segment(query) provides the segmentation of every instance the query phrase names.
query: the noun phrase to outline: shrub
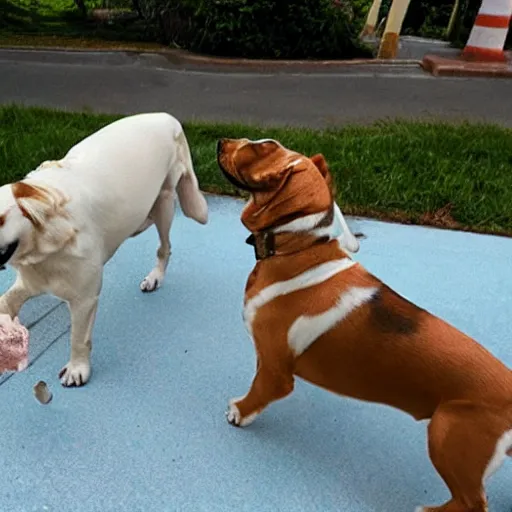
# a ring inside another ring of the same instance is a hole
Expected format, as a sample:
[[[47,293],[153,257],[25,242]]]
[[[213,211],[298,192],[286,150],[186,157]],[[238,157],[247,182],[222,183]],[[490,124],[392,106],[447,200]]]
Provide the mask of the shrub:
[[[455,0],[411,0],[406,16],[404,20],[402,33],[405,35],[417,35],[422,37],[443,38],[448,25],[453,6]]]
[[[368,49],[359,44],[351,24],[351,10],[349,0],[144,0],[140,0],[143,12],[158,28],[164,43],[172,42],[191,51],[224,56],[241,56],[251,58],[346,58],[366,56],[370,54]]]

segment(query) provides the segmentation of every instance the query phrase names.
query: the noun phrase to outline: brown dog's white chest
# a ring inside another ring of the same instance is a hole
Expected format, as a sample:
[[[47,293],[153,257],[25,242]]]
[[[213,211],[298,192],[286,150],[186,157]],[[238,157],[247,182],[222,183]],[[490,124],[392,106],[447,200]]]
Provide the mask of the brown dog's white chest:
[[[264,278],[252,275],[249,279],[244,308],[244,319],[247,329],[252,336],[258,336],[257,329],[260,325],[272,326],[272,329],[287,330],[287,343],[295,356],[299,356],[319,336],[347,317],[352,311],[372,298],[378,289],[375,283],[365,285],[361,283],[352,285],[358,281],[356,277],[358,273],[350,272],[358,264],[351,259],[343,256],[342,257],[317,264],[290,278],[261,284]]]

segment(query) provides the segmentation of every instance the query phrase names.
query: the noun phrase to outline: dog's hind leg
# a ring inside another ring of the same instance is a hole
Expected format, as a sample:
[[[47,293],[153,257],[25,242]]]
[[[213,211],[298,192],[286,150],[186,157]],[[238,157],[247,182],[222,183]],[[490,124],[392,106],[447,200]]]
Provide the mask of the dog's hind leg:
[[[442,404],[434,414],[428,428],[429,452],[432,462],[452,494],[452,499],[442,506],[417,508],[418,512],[488,512],[484,485],[486,478],[499,468],[512,444],[512,418],[505,407],[492,408],[488,406],[464,401],[453,402]]]
[[[160,240],[160,245],[157,251],[157,258],[156,265],[140,284],[140,289],[144,292],[152,292],[162,285],[168,264],[171,252],[170,235],[170,231],[175,211],[175,196],[168,176],[163,185],[159,195],[153,206],[149,216],[153,221],[156,226]]]

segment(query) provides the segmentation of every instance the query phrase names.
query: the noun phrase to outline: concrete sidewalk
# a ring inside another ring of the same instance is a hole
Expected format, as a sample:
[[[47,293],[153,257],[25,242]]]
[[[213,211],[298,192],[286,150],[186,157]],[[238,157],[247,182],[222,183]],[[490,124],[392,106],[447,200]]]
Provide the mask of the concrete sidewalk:
[[[292,396],[271,406],[249,429],[236,429],[225,423],[224,412],[228,398],[245,393],[253,376],[254,350],[242,324],[241,307],[245,280],[254,263],[252,249],[244,243],[247,233],[239,221],[241,201],[210,196],[211,222],[205,228],[177,214],[172,236],[174,251],[167,282],[156,294],[143,295],[137,285],[152,266],[158,239],[153,229],[126,243],[107,267],[94,337],[93,376],[87,387],[67,390],[58,384],[57,373],[67,360],[69,320],[65,306],[50,298],[36,299],[22,311],[22,321],[32,324],[32,358],[38,358],[27,371],[14,375],[0,385],[0,450],[1,458],[0,507],[1,512],[55,511],[100,512],[228,512],[232,511],[263,512],[412,512],[417,505],[443,502],[448,493],[426,457],[425,426],[389,408],[340,398],[299,381]],[[507,364],[512,367],[512,334],[509,321],[512,304],[512,239],[405,226],[358,219],[352,221],[353,228],[367,235],[357,259],[402,294],[477,338]],[[511,512],[512,464],[508,460],[488,484],[491,512]],[[45,379],[54,395],[53,402],[43,407],[32,397],[32,385]],[[2,290],[11,283],[12,272],[0,273]]]

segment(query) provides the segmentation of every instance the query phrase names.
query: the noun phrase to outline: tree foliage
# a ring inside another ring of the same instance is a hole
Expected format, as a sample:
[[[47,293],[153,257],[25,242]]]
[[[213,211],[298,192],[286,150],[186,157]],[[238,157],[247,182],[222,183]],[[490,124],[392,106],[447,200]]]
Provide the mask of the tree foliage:
[[[144,15],[155,27],[164,42],[173,42],[182,47],[199,52],[227,56],[240,56],[252,58],[347,58],[367,55],[368,50],[361,47],[352,24],[350,3],[338,0],[138,0]]]

